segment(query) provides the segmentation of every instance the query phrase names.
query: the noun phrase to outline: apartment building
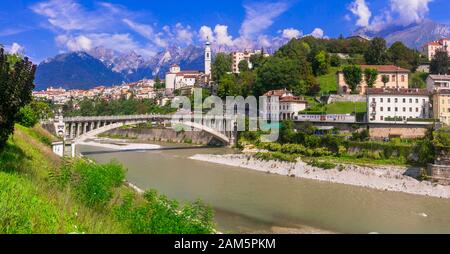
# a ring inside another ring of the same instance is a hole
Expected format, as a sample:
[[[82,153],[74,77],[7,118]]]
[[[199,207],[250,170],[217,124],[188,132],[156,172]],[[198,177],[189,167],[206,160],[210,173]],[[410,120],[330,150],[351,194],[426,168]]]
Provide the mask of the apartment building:
[[[425,89],[409,89],[397,88],[393,89],[381,88],[368,88],[366,97],[367,103],[368,123],[388,123],[403,122],[401,123],[413,122],[418,119],[426,119],[430,117],[430,101],[429,92]]]
[[[447,124],[445,125],[450,125],[450,89],[442,89],[435,91],[433,95],[433,118],[438,120],[442,123]]]
[[[429,92],[433,92],[438,91],[442,89],[450,89],[450,75],[429,75],[426,81],[427,85],[427,89]]]
[[[363,73],[361,82],[358,86],[358,90],[360,95],[364,95],[366,93],[367,85],[365,80],[364,69],[374,69],[378,71],[378,75],[373,88],[397,88],[408,89],[410,70],[399,67],[392,65],[360,65],[361,69]],[[337,72],[338,88],[338,92],[341,94],[347,94],[352,92],[349,86],[346,82],[342,71]],[[382,82],[382,78],[384,75],[388,76],[389,80],[386,85]]]
[[[446,38],[435,41],[429,42],[423,46],[422,45],[421,51],[423,55],[424,55],[431,61],[434,57],[438,51],[446,51],[449,55],[450,57],[450,49],[449,47],[450,43],[450,39]]]

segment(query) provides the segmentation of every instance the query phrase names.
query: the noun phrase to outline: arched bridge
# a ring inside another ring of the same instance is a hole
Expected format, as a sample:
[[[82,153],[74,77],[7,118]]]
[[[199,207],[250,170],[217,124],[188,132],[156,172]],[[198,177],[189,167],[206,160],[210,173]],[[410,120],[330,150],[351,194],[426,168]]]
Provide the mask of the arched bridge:
[[[191,115],[181,114],[183,115],[140,115],[116,116],[75,117],[63,118],[64,128],[64,136],[66,140],[71,140],[73,144],[77,144],[94,137],[105,132],[125,126],[152,122],[164,123],[165,126],[169,126],[175,130],[196,131],[204,131],[210,134],[225,144],[230,146],[235,144],[235,119],[220,117],[208,117],[204,116],[198,117]]]

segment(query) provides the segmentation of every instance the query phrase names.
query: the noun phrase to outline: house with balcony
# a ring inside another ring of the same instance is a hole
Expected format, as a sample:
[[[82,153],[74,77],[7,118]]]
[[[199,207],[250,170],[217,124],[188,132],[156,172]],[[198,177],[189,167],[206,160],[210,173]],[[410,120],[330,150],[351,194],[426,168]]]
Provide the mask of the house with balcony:
[[[446,75],[431,75],[433,74],[429,75],[426,81],[427,85],[427,89],[429,92],[433,92],[438,91],[444,89],[450,89],[450,75],[444,74]]]

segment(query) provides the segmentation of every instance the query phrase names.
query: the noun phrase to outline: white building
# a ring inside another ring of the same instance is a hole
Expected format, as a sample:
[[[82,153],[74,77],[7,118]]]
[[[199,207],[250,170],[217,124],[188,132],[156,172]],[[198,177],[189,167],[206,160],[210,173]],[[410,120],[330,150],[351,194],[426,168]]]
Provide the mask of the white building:
[[[307,106],[307,102],[301,97],[294,96],[291,92],[286,89],[282,89],[280,90],[275,90],[269,91],[263,96],[267,96],[266,115],[267,119],[274,119],[277,117],[273,113],[278,114],[279,120],[286,120],[290,119],[294,120],[298,116],[300,111],[304,111]],[[278,99],[278,109],[276,102]]]
[[[247,50],[243,52],[234,52],[231,54],[232,58],[232,72],[235,73],[240,73],[239,66],[239,64],[240,62],[246,60],[248,64],[248,68],[252,70],[253,66],[250,60],[251,56],[258,54],[263,54],[264,57],[268,57],[270,55],[267,53],[263,53],[262,50],[256,50],[253,52],[247,51]]]
[[[450,89],[450,75],[429,75],[426,81],[427,85],[427,90],[430,92],[438,91],[442,89]]]
[[[175,90],[186,87],[192,87],[196,84],[197,80],[200,81],[200,80],[203,75],[204,74],[199,71],[181,71],[180,67],[178,65],[174,64],[170,67],[170,70],[166,75],[165,79],[166,89],[173,90]]]
[[[205,73],[209,78],[211,74],[212,52],[211,47],[211,45],[209,41],[209,39],[206,43],[205,50]]]
[[[168,73],[166,73],[165,81],[166,89],[171,90],[175,90],[183,88],[193,88],[197,84],[203,83],[207,83],[210,79],[211,73],[212,53],[210,43],[208,40],[205,47],[205,58],[204,65],[205,69],[204,72],[190,70],[186,71],[182,71],[180,67],[176,64],[172,64],[170,68]]]
[[[445,38],[439,40],[430,42],[426,44],[422,47],[422,54],[426,56],[430,61],[434,58],[435,54],[439,51],[443,51],[447,52],[450,57],[450,39]]]
[[[371,89],[367,89],[367,105],[368,123],[389,123],[402,122],[400,123],[414,122],[414,119],[422,119],[430,117],[430,105],[429,92],[425,89],[400,89],[373,88]]]

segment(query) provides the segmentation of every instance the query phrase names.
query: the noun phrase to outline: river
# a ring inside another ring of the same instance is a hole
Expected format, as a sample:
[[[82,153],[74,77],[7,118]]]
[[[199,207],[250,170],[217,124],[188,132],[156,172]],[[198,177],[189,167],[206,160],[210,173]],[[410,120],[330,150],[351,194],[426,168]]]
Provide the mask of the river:
[[[245,169],[192,160],[188,158],[196,154],[221,154],[234,152],[224,148],[196,148],[182,145],[162,144],[163,149],[151,151],[114,151],[104,148],[89,146],[79,146],[80,151],[90,158],[102,163],[116,159],[127,168],[127,180],[142,189],[155,189],[171,198],[175,198],[182,201],[193,201],[200,199],[214,207],[218,230],[225,233],[313,233],[326,232],[349,233],[450,233],[450,200],[426,197],[394,192],[388,192],[352,186],[272,175]]]

